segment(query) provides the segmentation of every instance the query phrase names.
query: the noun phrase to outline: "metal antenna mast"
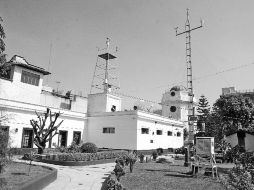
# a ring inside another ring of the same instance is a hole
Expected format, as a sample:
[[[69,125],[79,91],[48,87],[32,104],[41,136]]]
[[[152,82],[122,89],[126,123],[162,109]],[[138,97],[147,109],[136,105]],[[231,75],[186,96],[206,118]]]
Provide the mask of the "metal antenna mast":
[[[111,53],[110,52],[110,46],[109,48],[110,43],[110,39],[108,37],[106,40],[106,48],[100,49],[98,47],[98,54],[95,68],[91,87],[90,94],[94,93],[98,93],[102,91],[105,93],[113,91],[119,89],[119,86],[116,75],[116,71],[115,71],[117,67],[116,63],[113,62],[114,59],[116,59],[116,56]],[[118,51],[117,47],[115,52],[117,52]],[[104,51],[101,53],[99,52]]]
[[[186,34],[186,55],[187,73],[187,86],[190,98],[190,105],[188,121],[190,125],[191,117],[189,116],[194,116],[193,97],[194,99],[193,89],[192,72],[191,52],[191,31],[198,29],[202,27],[203,27],[203,22],[201,19],[201,25],[197,27],[193,28],[192,29],[190,25],[189,14],[189,9],[187,9],[187,19],[185,25],[185,31],[178,33],[178,27],[175,28],[176,32],[176,36],[183,35],[181,34]]]

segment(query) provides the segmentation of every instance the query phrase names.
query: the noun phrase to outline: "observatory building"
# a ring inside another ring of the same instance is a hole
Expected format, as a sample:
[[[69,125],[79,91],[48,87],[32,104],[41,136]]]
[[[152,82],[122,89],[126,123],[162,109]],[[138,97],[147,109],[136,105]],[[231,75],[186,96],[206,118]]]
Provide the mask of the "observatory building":
[[[124,149],[141,150],[148,150],[160,148],[166,149],[171,148],[179,148],[183,146],[183,130],[186,125],[186,91],[181,87],[174,87],[164,94],[162,100],[162,115],[158,115],[133,108],[133,110],[126,111],[122,111],[122,97],[116,92],[119,88],[116,82],[112,80],[112,69],[111,61],[115,60],[116,56],[108,52],[108,42],[105,52],[98,55],[102,64],[96,66],[94,74],[104,76],[102,81],[99,81],[94,77],[92,88],[98,88],[96,92],[91,89],[91,91],[87,98],[85,97],[68,93],[61,94],[51,88],[42,85],[45,76],[50,74],[48,71],[28,63],[23,57],[15,55],[8,63],[7,73],[0,78],[0,101],[1,117],[8,117],[0,123],[1,129],[8,131],[11,139],[12,147],[23,148],[37,148],[33,142],[34,134],[29,120],[37,118],[35,111],[39,113],[45,112],[47,107],[54,112],[61,112],[62,114],[58,120],[65,120],[59,128],[59,134],[53,137],[51,141],[47,143],[46,148],[53,148],[57,146],[68,146],[72,143],[74,136],[78,136],[78,142],[93,142],[100,148]]]

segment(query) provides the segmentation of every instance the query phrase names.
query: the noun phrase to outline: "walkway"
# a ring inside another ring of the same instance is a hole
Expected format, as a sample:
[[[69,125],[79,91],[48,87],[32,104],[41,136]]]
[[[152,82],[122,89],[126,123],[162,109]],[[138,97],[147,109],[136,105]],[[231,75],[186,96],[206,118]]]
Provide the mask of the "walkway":
[[[102,184],[108,176],[113,170],[115,165],[115,163],[100,164],[96,165],[84,166],[62,166],[37,162],[33,162],[33,164],[39,165],[43,165],[55,168],[58,170],[57,179],[44,188],[43,190],[100,190],[102,186]],[[22,161],[20,160],[14,160],[17,161]]]

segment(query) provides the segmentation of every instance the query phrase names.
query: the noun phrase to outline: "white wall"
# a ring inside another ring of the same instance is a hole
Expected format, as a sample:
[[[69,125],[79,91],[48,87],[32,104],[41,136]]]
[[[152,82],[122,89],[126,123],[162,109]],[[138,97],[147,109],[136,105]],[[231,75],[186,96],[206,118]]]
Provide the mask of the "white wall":
[[[245,147],[246,151],[253,152],[254,150],[254,135],[253,135],[246,133],[245,142]]]
[[[29,72],[32,72],[32,71],[16,66],[14,68],[13,78],[12,81],[1,79],[0,80],[0,97],[8,99],[12,99],[18,101],[33,103],[37,103],[37,105],[40,101],[40,93],[42,88],[43,76],[41,73],[36,73],[38,72],[33,71],[33,73],[40,75],[40,77],[39,86],[35,86],[30,84],[28,84],[21,82],[21,76],[22,70],[25,70]]]
[[[89,94],[88,97],[88,108],[87,112],[89,113],[102,112],[111,112],[112,105],[115,105],[116,107],[116,111],[121,111],[121,98],[113,95],[112,94],[104,93],[99,93],[97,94]]]
[[[238,140],[237,133],[235,133],[226,137],[226,141],[231,144],[232,147],[236,146],[237,144],[238,146]]]
[[[100,93],[98,94],[89,94],[88,97],[88,102],[87,113],[102,112],[106,112],[106,97],[104,93]]]
[[[107,148],[122,149],[136,149],[137,145],[137,121],[135,115],[115,115],[116,112],[112,113],[101,113],[101,115],[91,116],[88,117],[88,137],[87,141],[95,143],[98,147],[103,148],[103,147]],[[111,134],[103,133],[103,127],[114,127],[115,129],[115,134]]]
[[[23,128],[32,128],[30,124],[30,119],[37,119],[35,112],[36,109],[38,113],[46,112],[46,107],[38,105],[25,103],[16,101],[12,101],[0,98],[0,105],[1,115],[7,115],[8,119],[2,124],[10,127],[10,135],[13,147],[21,148],[22,136]],[[73,131],[81,131],[81,137],[85,135],[83,133],[86,126],[86,114],[82,113],[73,112],[65,110],[60,110],[60,113],[62,113],[61,117],[59,117],[58,122],[59,122],[63,119],[64,121],[58,130],[67,130],[68,132],[67,146],[70,145],[73,140]],[[58,134],[53,138],[52,143],[58,144]],[[59,112],[59,109],[55,109],[51,108],[52,112]],[[15,130],[17,127],[18,131],[16,133]],[[33,148],[36,148],[35,144]]]
[[[172,148],[179,148],[183,146],[183,128],[175,127],[172,125],[159,122],[155,122],[150,120],[142,119],[138,119],[137,142],[137,149],[140,150],[147,150],[161,148],[165,149]],[[149,134],[142,134],[141,132],[141,128],[149,128]],[[162,130],[162,135],[158,135],[156,134],[156,130]],[[172,136],[168,136],[167,132],[172,130]],[[181,133],[181,137],[177,137],[176,134],[178,131]],[[153,140],[153,143],[151,143],[151,140]]]

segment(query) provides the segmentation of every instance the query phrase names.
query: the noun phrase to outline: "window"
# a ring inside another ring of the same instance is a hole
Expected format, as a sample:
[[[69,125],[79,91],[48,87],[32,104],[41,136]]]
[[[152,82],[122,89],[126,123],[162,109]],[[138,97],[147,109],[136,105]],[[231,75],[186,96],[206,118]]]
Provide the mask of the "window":
[[[22,70],[21,82],[37,86],[39,85],[40,76],[36,74],[32,73]]]
[[[23,129],[22,142],[22,148],[33,148],[33,129],[29,128],[25,128]]]
[[[171,106],[170,109],[171,112],[175,112],[176,110],[176,106]]]
[[[73,143],[74,141],[77,145],[80,144],[81,138],[81,132],[79,131],[74,131],[73,134]]]
[[[181,136],[181,132],[177,132],[177,137],[180,137]]]
[[[66,131],[61,131],[60,129],[58,139],[58,145],[61,147],[66,147],[67,145],[67,138],[68,132]]]
[[[141,128],[141,134],[149,134],[149,129],[147,128]]]
[[[156,134],[158,135],[162,135],[162,130],[156,130]]]
[[[106,127],[108,128],[103,128],[103,133],[115,133],[115,128],[111,127]]]
[[[172,131],[169,131],[167,132],[168,136],[172,136]]]

